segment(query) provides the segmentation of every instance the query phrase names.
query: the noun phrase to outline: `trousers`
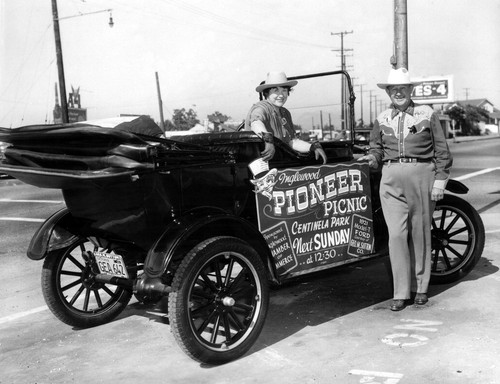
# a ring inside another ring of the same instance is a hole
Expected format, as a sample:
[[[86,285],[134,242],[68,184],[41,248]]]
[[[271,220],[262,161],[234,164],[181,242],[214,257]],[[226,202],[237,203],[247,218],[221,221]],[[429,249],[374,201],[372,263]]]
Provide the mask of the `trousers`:
[[[430,199],[435,176],[435,168],[433,163],[390,163],[383,166],[380,190],[380,196],[382,208],[389,234],[389,253],[393,278],[393,299],[409,299],[411,292],[427,293],[431,272],[431,233],[432,217],[435,206],[435,202]]]

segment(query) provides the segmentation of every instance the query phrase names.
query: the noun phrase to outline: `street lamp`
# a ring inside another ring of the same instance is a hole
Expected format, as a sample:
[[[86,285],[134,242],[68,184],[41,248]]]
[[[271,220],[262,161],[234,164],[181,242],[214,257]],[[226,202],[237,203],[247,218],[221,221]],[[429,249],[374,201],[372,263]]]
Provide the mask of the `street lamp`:
[[[93,12],[85,13],[81,13],[77,15],[69,16],[60,18],[58,17],[57,0],[51,0],[52,4],[53,21],[54,29],[56,51],[56,55],[58,71],[59,85],[59,89],[61,97],[62,121],[64,123],[69,123],[68,107],[66,97],[66,91],[63,59],[61,41],[59,25],[59,20],[60,20],[92,14],[104,12],[110,12],[109,26],[112,28],[114,24],[111,12],[111,9],[102,10]]]

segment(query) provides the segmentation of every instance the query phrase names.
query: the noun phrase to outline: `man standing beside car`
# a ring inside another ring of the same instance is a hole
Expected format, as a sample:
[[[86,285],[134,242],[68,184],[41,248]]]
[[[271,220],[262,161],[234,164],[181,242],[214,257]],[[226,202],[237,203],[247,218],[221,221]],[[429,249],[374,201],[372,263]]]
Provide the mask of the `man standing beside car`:
[[[394,294],[390,309],[396,311],[404,309],[411,297],[418,306],[428,302],[427,292],[431,273],[431,231],[432,217],[436,202],[442,199],[452,164],[452,158],[438,118],[431,107],[424,105],[417,105],[410,99],[413,87],[407,68],[399,68],[390,71],[387,83],[377,84],[379,88],[385,89],[392,103],[389,109],[382,112],[376,119],[370,138],[370,149],[368,154],[358,159],[368,161],[371,168],[377,168],[383,163],[380,190],[381,203],[389,233],[389,253],[393,277]]]

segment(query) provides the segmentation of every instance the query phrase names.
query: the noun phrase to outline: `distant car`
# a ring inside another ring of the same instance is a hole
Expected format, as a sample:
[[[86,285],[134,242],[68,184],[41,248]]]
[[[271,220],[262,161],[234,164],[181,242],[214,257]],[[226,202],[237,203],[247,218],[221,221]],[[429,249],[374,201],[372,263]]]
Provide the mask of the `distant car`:
[[[9,145],[8,143],[0,142],[0,161],[3,161],[5,158],[5,153],[4,155],[5,150]],[[11,177],[4,173],[1,173],[0,171],[0,177],[1,179],[6,178],[11,178]]]
[[[4,153],[6,148],[9,145],[6,143],[0,142],[0,159],[4,159],[5,157]]]

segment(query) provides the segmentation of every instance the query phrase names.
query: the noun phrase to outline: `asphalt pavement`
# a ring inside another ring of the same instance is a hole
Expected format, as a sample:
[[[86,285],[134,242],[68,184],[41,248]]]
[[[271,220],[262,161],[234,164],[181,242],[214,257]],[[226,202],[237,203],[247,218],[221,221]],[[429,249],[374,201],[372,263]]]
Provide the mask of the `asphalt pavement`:
[[[207,366],[194,362],[181,351],[170,332],[166,310],[166,299],[155,305],[131,304],[117,320],[105,325],[88,329],[74,329],[60,322],[41,304],[23,312],[22,316],[15,312],[0,319],[0,383],[165,383],[227,384],[232,383],[300,384],[361,383],[409,384],[500,383],[500,308],[498,304],[500,297],[500,206],[497,202],[480,211],[486,230],[486,245],[481,259],[475,269],[461,281],[452,284],[431,286],[429,303],[423,306],[411,306],[400,312],[391,312],[389,307],[392,291],[386,264],[381,259],[348,266],[297,281],[272,292],[269,312],[262,334],[245,357],[221,366]],[[34,302],[44,303],[41,294],[25,290],[22,285],[13,292],[3,281],[2,295],[12,295],[12,301],[1,301],[15,307],[14,298],[35,295]],[[500,180],[492,177],[490,193],[499,193]],[[11,279],[21,280],[24,276],[6,275]],[[473,138],[459,138],[453,145]],[[41,268],[41,263],[37,261],[33,268]]]

